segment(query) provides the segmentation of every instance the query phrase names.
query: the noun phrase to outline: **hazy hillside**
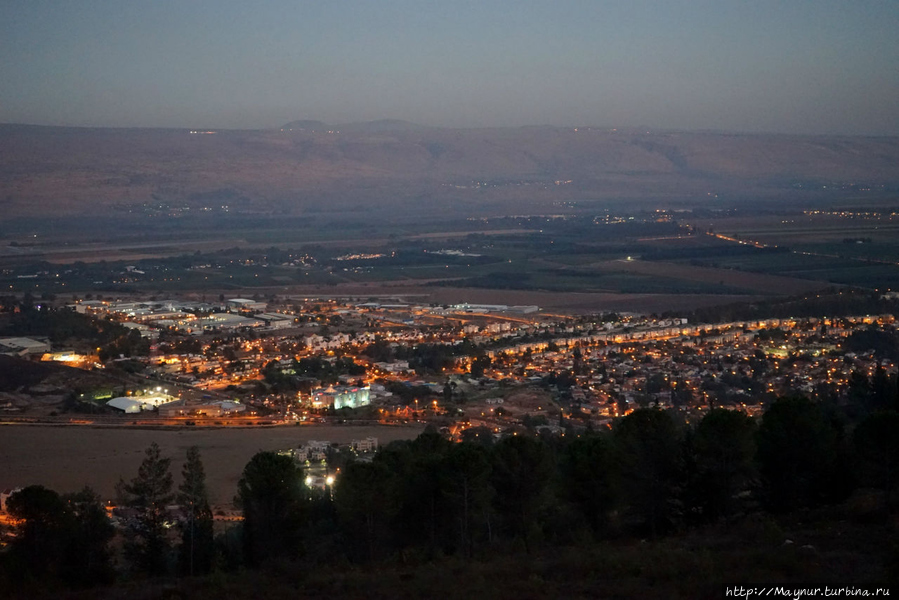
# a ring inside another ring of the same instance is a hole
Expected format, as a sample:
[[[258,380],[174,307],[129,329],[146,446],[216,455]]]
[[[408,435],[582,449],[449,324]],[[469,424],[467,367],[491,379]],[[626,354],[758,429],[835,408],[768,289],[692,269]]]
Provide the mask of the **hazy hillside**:
[[[398,203],[458,200],[468,207],[483,204],[537,206],[573,199],[664,197],[700,197],[716,193],[763,193],[836,184],[862,187],[899,184],[899,138],[824,137],[620,131],[542,127],[467,130],[430,128],[394,120],[336,126],[314,121],[294,121],[280,130],[199,132],[158,129],[98,129],[0,125],[0,210],[7,216],[86,211],[104,207],[119,210],[149,202],[213,209],[225,204],[233,210],[301,212],[320,209],[323,202],[331,209]]]

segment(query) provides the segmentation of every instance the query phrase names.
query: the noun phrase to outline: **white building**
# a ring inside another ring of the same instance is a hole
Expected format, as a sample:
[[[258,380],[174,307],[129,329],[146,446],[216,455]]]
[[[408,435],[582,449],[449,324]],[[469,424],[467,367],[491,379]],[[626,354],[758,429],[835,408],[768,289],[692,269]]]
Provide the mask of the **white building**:
[[[22,337],[6,337],[0,339],[0,354],[23,357],[38,356],[44,356],[42,355],[51,351],[49,342]]]
[[[242,298],[227,299],[227,306],[232,310],[255,312],[258,311],[265,311],[268,303]]]
[[[320,388],[312,391],[312,403],[314,407],[333,407],[334,409],[349,408],[356,408],[370,404],[370,390],[368,387],[344,386],[330,386],[327,388]]]
[[[105,404],[129,414],[139,413],[143,410],[151,410],[160,406],[176,401],[178,399],[163,393],[153,395],[122,397],[113,398]]]
[[[357,452],[376,452],[378,448],[378,443],[377,438],[372,437],[368,437],[362,440],[352,440],[351,447]]]
[[[327,453],[331,443],[327,441],[323,441],[309,440],[306,444],[299,447],[296,452],[298,460],[302,462],[320,462],[327,459]]]

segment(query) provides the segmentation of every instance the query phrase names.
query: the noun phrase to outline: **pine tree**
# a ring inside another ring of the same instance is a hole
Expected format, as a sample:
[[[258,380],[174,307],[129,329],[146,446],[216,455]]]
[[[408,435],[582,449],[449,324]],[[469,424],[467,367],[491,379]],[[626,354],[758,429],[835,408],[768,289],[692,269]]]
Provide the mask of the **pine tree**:
[[[243,535],[245,558],[250,565],[257,566],[274,557],[283,558],[294,557],[299,554],[305,493],[303,483],[302,470],[291,457],[271,452],[258,452],[248,463],[238,484],[238,494],[235,500],[242,509],[244,517]]]
[[[183,481],[179,487],[178,501],[186,512],[186,518],[182,525],[182,543],[179,550],[179,565],[181,572],[190,575],[206,573],[211,569],[214,551],[213,518],[208,499],[205,471],[198,446],[191,446],[187,452],[187,459],[182,470]]]
[[[138,475],[128,483],[120,480],[118,489],[126,506],[133,508],[137,511],[137,515],[126,531],[128,539],[126,550],[134,565],[150,575],[163,575],[167,569],[169,545],[165,523],[166,519],[166,507],[174,498],[172,493],[173,479],[169,470],[171,458],[162,458],[159,446],[154,441],[146,451],[146,455],[138,471]]]

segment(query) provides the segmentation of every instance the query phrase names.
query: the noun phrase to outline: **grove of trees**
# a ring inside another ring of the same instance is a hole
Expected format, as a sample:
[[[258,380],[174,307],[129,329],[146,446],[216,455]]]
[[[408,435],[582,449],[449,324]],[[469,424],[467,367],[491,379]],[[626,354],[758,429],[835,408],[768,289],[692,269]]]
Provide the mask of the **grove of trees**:
[[[200,450],[190,448],[177,488],[170,472],[170,461],[154,443],[147,450],[136,477],[120,484],[121,506],[126,507],[124,564],[129,577],[202,575],[218,568],[261,568],[284,561],[303,560],[306,565],[342,562],[366,564],[454,555],[466,560],[497,552],[531,554],[534,550],[613,539],[652,539],[711,523],[731,522],[753,512],[783,514],[841,503],[861,486],[882,499],[881,514],[895,514],[899,469],[899,412],[877,410],[851,425],[832,406],[796,396],[775,400],[760,420],[725,409],[713,409],[692,425],[675,418],[678,414],[651,408],[639,409],[618,421],[611,431],[556,436],[524,434],[496,438],[488,432],[454,444],[431,428],[414,440],[389,443],[369,461],[348,460],[332,486],[320,491],[306,486],[304,470],[292,456],[260,451],[245,465],[234,500],[243,513],[243,521],[215,537]],[[40,486],[30,486],[10,497],[9,512],[19,523],[8,551],[0,554],[0,580],[75,588],[108,583],[116,575],[109,543],[115,534],[102,506],[90,490],[64,496]]]

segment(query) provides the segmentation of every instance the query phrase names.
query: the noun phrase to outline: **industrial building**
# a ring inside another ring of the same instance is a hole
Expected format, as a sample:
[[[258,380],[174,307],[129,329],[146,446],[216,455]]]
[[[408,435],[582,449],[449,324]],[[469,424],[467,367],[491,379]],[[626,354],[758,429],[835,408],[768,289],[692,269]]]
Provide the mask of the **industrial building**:
[[[226,400],[199,404],[194,404],[188,405],[182,402],[170,404],[159,408],[159,415],[166,418],[194,416],[219,417],[239,413],[246,412],[247,406],[239,402]]]
[[[26,358],[31,357],[40,357],[51,350],[49,342],[20,337],[6,337],[0,339],[0,354],[15,356]]]
[[[295,322],[295,318],[293,316],[276,313],[263,313],[254,315],[256,319],[262,320],[268,328],[273,330],[288,328],[294,326]]]
[[[229,310],[253,312],[265,311],[267,307],[267,303],[250,299],[240,298],[233,298],[226,301]]]

